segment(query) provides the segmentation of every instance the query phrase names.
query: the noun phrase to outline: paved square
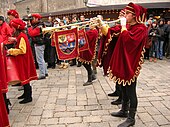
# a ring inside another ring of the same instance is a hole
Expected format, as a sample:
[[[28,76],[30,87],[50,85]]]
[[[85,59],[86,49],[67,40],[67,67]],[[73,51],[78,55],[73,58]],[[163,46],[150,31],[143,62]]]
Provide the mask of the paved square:
[[[33,89],[33,102],[23,105],[19,104],[17,97],[22,94],[22,91],[18,91],[18,87],[10,87],[9,90],[8,97],[10,98],[12,105],[10,108],[10,114],[9,116],[11,127],[117,127],[118,124],[125,120],[125,119],[110,116],[111,112],[119,110],[120,106],[111,105],[110,103],[114,98],[108,97],[107,94],[113,92],[116,85],[106,77],[103,78],[102,69],[98,68],[98,72],[97,76],[98,80],[93,83],[93,85],[87,86],[83,86],[83,84],[87,79],[87,73],[83,66],[79,68],[75,66],[64,70],[56,68],[57,69],[49,69],[49,76],[47,79],[36,81],[31,82]],[[136,123],[135,127],[170,127],[170,60],[163,60],[156,63],[152,63],[147,61],[143,64],[143,67],[140,75],[138,79],[137,87],[138,101],[138,109],[136,117]]]

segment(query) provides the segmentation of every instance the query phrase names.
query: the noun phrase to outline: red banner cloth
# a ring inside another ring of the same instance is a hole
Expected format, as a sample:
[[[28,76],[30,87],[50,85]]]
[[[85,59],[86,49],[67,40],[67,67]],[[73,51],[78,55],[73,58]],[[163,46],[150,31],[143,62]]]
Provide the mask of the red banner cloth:
[[[79,48],[79,52],[81,52],[89,49],[89,46],[86,34],[85,29],[81,29],[83,30],[79,30],[78,33],[78,38]]]
[[[79,53],[78,50],[78,33],[77,28],[73,28],[75,29],[67,30],[59,31],[54,33],[53,38],[52,44],[51,45],[56,47],[56,51],[59,59],[62,60],[68,60],[73,59],[77,57]]]
[[[98,38],[98,31],[95,29],[91,30],[88,30],[86,33],[89,45],[89,50],[86,50],[82,52],[80,52],[80,54],[78,58],[80,62],[85,63],[91,63],[92,61],[95,57],[96,53],[96,49]]]

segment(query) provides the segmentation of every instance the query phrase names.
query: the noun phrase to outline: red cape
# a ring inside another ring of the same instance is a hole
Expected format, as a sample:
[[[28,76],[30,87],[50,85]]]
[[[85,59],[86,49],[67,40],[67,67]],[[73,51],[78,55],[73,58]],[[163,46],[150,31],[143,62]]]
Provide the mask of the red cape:
[[[0,81],[0,127],[9,127],[9,124],[8,117],[5,105],[3,96],[2,95],[2,91],[1,93],[3,86],[4,88],[4,84],[6,83],[6,74],[4,69],[4,67],[5,69],[4,64],[2,60],[2,52],[0,47],[0,74],[1,72]]]
[[[123,85],[126,85],[128,83],[129,86],[133,81],[134,83],[136,76],[137,78],[140,72],[142,62],[143,64],[144,51],[144,47],[146,42],[147,36],[147,29],[145,25],[143,24],[135,24],[137,25],[130,26],[127,31],[124,31],[120,34],[112,56],[110,62],[109,70],[110,74],[110,78],[113,79],[120,84],[123,83]]]
[[[117,42],[118,36],[119,35],[121,30],[121,26],[119,25],[117,25],[113,27],[108,29],[108,33],[107,36],[105,36],[103,35],[100,41],[100,46],[98,54],[97,66],[103,67],[104,73],[106,76],[107,74],[107,72],[109,67],[110,59],[114,50],[116,42]]]
[[[26,54],[19,55],[15,56],[16,60],[16,64],[18,68],[16,69],[18,69],[19,77],[21,81],[21,84],[24,85],[28,83],[32,80],[36,80],[37,79],[37,75],[36,71],[33,57],[32,52],[29,41],[28,42],[28,38],[26,34],[22,33],[21,32],[17,38],[17,43],[16,48],[19,48],[19,44],[21,37],[23,37],[26,43]]]
[[[87,38],[89,45],[89,50],[87,50],[80,52],[79,57],[78,56],[79,61],[83,62],[84,63],[91,63],[93,59],[94,59],[96,54],[95,55],[96,51],[98,36],[98,31],[95,29],[92,30],[90,30],[86,32]]]
[[[5,59],[6,56],[4,54],[4,47],[2,42],[0,45],[0,52],[1,50],[0,55],[0,66],[2,67],[0,71],[1,71],[1,79],[0,83],[1,81],[0,85],[2,93],[7,93],[8,91],[8,87],[6,73],[6,66],[5,62],[6,64]]]
[[[8,43],[8,37],[11,37],[13,31],[12,30],[10,26],[5,22],[1,25],[3,26],[0,26],[0,43],[4,42],[3,43],[5,44]]]

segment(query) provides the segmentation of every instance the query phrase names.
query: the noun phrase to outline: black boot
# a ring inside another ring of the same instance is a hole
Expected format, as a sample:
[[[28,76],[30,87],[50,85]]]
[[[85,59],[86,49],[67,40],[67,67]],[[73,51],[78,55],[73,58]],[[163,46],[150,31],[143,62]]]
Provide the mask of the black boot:
[[[24,88],[24,92],[20,97],[19,95],[18,99],[24,99],[25,97],[25,88],[26,87],[22,86]]]
[[[122,98],[119,97],[117,100],[111,102],[112,105],[117,105],[122,104]]]
[[[119,117],[127,117],[128,115],[129,103],[124,103],[123,101],[122,106],[122,107],[120,111],[111,113],[112,116]]]
[[[24,84],[24,92],[25,96],[23,100],[18,103],[23,104],[27,103],[32,102],[32,86],[31,88],[30,84],[26,84],[25,86]]]
[[[122,104],[122,93],[120,93],[118,99],[114,101],[111,102],[112,105],[117,105]]]
[[[77,67],[81,67],[82,64],[79,60],[78,63]]]
[[[112,93],[107,94],[109,95],[107,96],[114,97],[119,96],[118,92],[116,91]]]
[[[116,82],[115,90],[116,91],[107,95],[111,97],[118,96],[121,94],[121,86],[117,83]]]
[[[125,120],[127,121],[125,121],[119,125],[117,126],[120,127],[129,127],[135,125],[135,119],[136,109],[129,109],[129,114],[127,119]]]
[[[88,81],[87,82],[83,84],[83,86],[87,86],[92,84],[92,75],[88,75]]]
[[[9,106],[8,108],[9,104],[11,107],[11,103],[9,99],[7,99],[6,94],[7,93],[3,93],[4,101],[6,106],[6,110],[9,115]]]
[[[97,79],[95,74],[94,73],[93,71],[92,77],[92,81],[96,80]]]

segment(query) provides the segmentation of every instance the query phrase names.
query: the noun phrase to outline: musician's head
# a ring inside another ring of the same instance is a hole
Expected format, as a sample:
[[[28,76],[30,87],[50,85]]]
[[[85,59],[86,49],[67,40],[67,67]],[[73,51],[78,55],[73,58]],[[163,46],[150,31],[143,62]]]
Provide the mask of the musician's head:
[[[19,33],[24,31],[26,27],[26,23],[22,20],[18,18],[16,18],[10,21],[10,25],[12,28],[14,32],[14,35],[17,36],[18,36]]]
[[[19,18],[19,15],[17,11],[15,10],[8,10],[7,14],[10,21],[14,19],[15,18]]]
[[[74,14],[72,16],[72,23],[76,23],[78,20],[77,21],[77,16],[78,15]]]
[[[103,16],[101,15],[97,15],[97,18],[101,19],[102,20],[103,20]]]
[[[4,21],[4,16],[0,16],[0,26],[4,23],[5,19]]]
[[[32,25],[37,24],[39,23],[42,17],[39,13],[33,13],[35,14],[31,14],[28,16],[30,19],[30,21]]]
[[[126,6],[125,11],[125,15],[127,22],[127,23],[131,24],[140,23],[144,23],[146,20],[146,9],[139,5],[132,3],[130,3]]]
[[[64,20],[60,20],[59,24],[60,26],[64,26],[65,25]]]
[[[83,22],[85,21],[85,19],[84,15],[81,15],[80,17],[80,21]]]

